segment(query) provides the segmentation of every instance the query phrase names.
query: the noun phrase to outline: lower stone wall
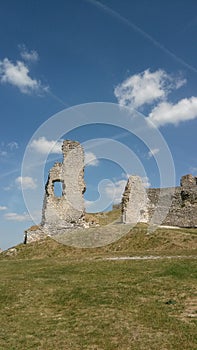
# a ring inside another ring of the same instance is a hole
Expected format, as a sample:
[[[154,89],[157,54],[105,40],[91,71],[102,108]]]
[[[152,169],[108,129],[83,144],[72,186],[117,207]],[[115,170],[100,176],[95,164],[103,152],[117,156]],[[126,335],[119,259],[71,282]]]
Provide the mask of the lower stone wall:
[[[37,225],[31,227],[24,232],[24,240],[23,242],[24,244],[33,242],[41,240],[46,238],[47,236],[46,231],[45,233],[42,227],[43,226]]]
[[[146,190],[148,200],[146,202],[145,208],[143,208],[144,212],[149,213],[143,219],[140,217],[135,220],[134,216],[136,209],[140,205],[139,200],[139,183],[142,187],[141,179],[136,176],[131,176],[128,181],[123,198],[122,204],[123,218],[123,222],[127,223],[134,222],[143,222],[167,225],[169,226],[190,227],[197,227],[197,178],[190,175],[186,175],[181,178],[181,182],[179,187],[171,188],[151,188]],[[132,207],[130,203],[130,202],[132,202]],[[136,188],[136,183],[138,184]],[[132,208],[135,207],[135,210]]]

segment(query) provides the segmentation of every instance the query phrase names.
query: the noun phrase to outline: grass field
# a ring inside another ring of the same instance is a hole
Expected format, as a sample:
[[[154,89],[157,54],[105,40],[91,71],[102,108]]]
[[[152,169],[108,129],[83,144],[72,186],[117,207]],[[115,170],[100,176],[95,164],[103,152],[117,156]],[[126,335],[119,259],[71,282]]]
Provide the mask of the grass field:
[[[1,276],[0,295],[1,316],[0,321],[0,349],[11,350],[18,349],[22,350],[31,349],[49,350],[60,349],[73,350],[77,349],[98,350],[131,350],[151,349],[188,350],[197,348],[197,328],[196,324],[197,314],[197,294],[196,285],[197,269],[196,250],[197,242],[196,230],[172,230],[162,229],[158,230],[152,235],[146,235],[146,228],[143,224],[138,226],[118,241],[108,246],[94,249],[76,249],[64,246],[50,239],[27,245],[19,245],[14,249],[14,253],[9,255],[5,252],[0,255],[0,272]],[[104,260],[109,257],[134,256],[143,256],[147,255],[162,256],[157,260],[120,260],[114,261]],[[179,254],[179,258],[167,259],[166,255],[175,256]]]

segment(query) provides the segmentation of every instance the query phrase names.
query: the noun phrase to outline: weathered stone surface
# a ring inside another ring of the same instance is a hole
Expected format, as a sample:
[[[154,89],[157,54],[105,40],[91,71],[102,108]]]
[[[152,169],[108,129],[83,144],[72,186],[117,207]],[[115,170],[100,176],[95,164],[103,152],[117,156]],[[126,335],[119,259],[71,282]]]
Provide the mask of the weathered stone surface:
[[[170,188],[152,188],[146,189],[142,188],[142,184],[141,180],[137,185],[139,178],[135,177],[135,182],[132,175],[129,179],[123,196],[122,205],[122,220],[124,223],[137,222],[151,222],[156,224],[161,223],[164,225],[186,227],[197,227],[197,178],[189,174],[184,176],[181,178],[180,187]],[[141,209],[144,210],[145,215],[142,218],[139,214]],[[144,192],[145,190],[148,200],[146,198]]]
[[[84,174],[84,153],[83,149],[79,143],[75,141],[69,141],[67,140],[63,142],[62,150],[63,154],[63,163],[56,163],[50,171],[47,182],[43,208],[42,221],[42,225],[50,231],[53,231],[59,228],[69,228],[77,225],[81,226],[84,218],[85,211],[83,195],[85,191]],[[60,197],[56,197],[54,191],[54,182],[62,182],[62,194]]]
[[[17,249],[15,247],[11,247],[13,248],[9,248],[5,253],[5,256],[16,256],[17,254]]]
[[[38,241],[39,241],[46,238],[47,236],[43,229],[43,227],[39,225],[36,225],[31,227],[24,232],[24,240],[23,242],[24,244],[33,242]]]
[[[84,226],[85,208],[83,195],[85,191],[84,172],[84,152],[82,146],[76,141],[65,140],[62,145],[63,161],[62,163],[55,163],[49,172],[48,179],[45,188],[45,195],[43,205],[41,225],[36,230],[28,229],[25,233],[25,243],[43,238],[43,235],[54,235],[60,233],[62,230]],[[56,196],[54,192],[54,186],[55,182],[61,182],[62,186],[62,193],[60,196]]]
[[[63,159],[63,163],[55,163],[50,171],[46,185],[41,224],[38,226],[33,226],[25,232],[24,243],[42,239],[49,235],[51,236],[61,234],[70,229],[95,226],[100,224],[89,215],[85,215],[85,208],[83,195],[85,191],[84,174],[84,150],[78,142],[66,140],[62,144]],[[145,189],[142,180],[139,176],[131,176],[128,180],[122,200],[122,222],[132,224],[139,222],[185,227],[197,227],[197,178],[190,175],[186,175],[181,178],[180,187],[172,188],[164,188],[160,189],[156,188]],[[62,194],[56,196],[54,192],[54,186],[55,182],[61,182],[62,186]]]
[[[147,222],[149,217],[148,216],[148,202],[149,200],[141,178],[138,176],[130,176],[127,183],[123,196],[122,203],[122,219],[123,223],[128,223]]]

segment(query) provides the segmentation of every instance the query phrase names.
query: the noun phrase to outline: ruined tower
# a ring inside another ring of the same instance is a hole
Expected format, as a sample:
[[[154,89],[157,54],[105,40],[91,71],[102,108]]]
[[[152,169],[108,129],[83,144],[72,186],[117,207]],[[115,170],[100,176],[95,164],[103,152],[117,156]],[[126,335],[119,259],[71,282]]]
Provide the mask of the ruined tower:
[[[48,179],[45,188],[45,194],[43,206],[41,225],[48,230],[50,234],[59,229],[70,228],[82,225],[85,211],[83,195],[85,191],[84,174],[84,152],[82,147],[78,142],[65,140],[62,145],[63,159],[63,163],[55,163],[49,172]],[[56,196],[54,190],[54,186],[57,181],[61,183],[62,192],[61,195]]]

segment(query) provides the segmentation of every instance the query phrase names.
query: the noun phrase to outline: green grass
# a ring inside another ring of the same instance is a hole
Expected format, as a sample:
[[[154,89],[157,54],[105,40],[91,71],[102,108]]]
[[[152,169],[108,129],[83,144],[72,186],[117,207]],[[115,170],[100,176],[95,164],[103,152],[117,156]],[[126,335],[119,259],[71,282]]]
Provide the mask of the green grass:
[[[197,304],[195,304],[196,261],[191,259],[171,261],[167,260],[155,261],[105,261],[93,259],[89,261],[76,261],[60,258],[58,259],[24,260],[4,260],[0,262],[1,283],[0,292],[1,310],[0,333],[0,349],[67,349],[71,350],[80,349],[107,349],[111,350],[142,349],[178,349],[196,349],[196,325],[187,308],[193,302],[193,313],[197,312]],[[173,300],[174,304],[166,304],[168,300]]]
[[[116,221],[120,221],[121,215],[121,209],[113,209],[112,211],[97,213],[90,214],[92,215],[97,219],[100,225],[106,225],[112,222]]]
[[[196,349],[197,340],[196,336],[197,296],[196,288],[197,266],[196,254],[197,242],[196,229],[159,229],[151,235],[147,235],[147,226],[140,224],[131,230],[119,240],[107,246],[94,249],[79,249],[68,247],[48,238],[34,243],[15,246],[14,254],[8,255],[7,251],[0,254],[0,273],[1,277],[0,292],[0,350],[24,350],[28,349],[49,350],[61,349],[66,350],[159,350],[185,350]],[[107,257],[134,256],[157,255],[164,257],[159,260],[143,260],[139,261],[127,260],[108,261]],[[176,256],[180,258],[167,259],[167,255]]]
[[[154,233],[147,235],[147,225],[143,224],[139,224],[115,242],[105,246],[96,248],[76,248],[63,245],[50,238],[25,245],[21,244],[15,247],[17,255],[7,256],[7,252],[0,253],[0,259],[40,259],[48,257],[52,258],[67,257],[71,259],[77,259],[77,260],[91,257],[129,255],[177,255],[197,255],[197,229],[169,229],[163,228],[157,229]],[[104,233],[110,230],[110,226],[103,226],[98,230],[102,229]]]

